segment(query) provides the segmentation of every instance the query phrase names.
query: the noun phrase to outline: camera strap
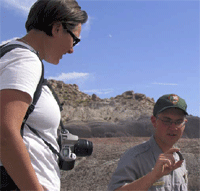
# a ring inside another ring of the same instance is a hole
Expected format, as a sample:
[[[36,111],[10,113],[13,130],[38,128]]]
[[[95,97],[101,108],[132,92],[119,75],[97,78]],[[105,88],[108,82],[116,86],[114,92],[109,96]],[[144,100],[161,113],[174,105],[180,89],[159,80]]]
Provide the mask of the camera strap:
[[[50,150],[60,158],[62,158],[62,157],[58,151],[49,143],[42,138],[37,131],[28,125],[27,125],[32,132],[44,141],[44,143],[48,146]]]
[[[37,136],[42,139],[45,144],[49,147],[49,149],[61,159],[62,157],[58,151],[49,143],[40,136],[38,132],[27,124],[27,125],[32,132]],[[58,97],[51,85],[51,84],[48,83],[47,79],[44,79],[43,82],[42,86],[43,85],[47,85],[50,89],[51,90],[54,97],[57,102],[57,103],[59,107],[61,112],[63,110],[62,105],[61,105]],[[60,125],[62,130],[64,130],[64,126],[62,120],[60,120]]]

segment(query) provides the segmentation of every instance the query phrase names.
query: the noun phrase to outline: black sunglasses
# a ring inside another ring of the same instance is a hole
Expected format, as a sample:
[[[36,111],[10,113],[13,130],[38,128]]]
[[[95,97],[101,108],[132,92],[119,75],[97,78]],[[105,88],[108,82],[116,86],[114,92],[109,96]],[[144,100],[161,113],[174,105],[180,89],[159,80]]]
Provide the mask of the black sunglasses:
[[[73,39],[73,47],[81,41],[79,38],[74,35],[74,33],[67,29],[66,29],[69,34],[70,34]]]
[[[74,34],[71,30],[67,29],[66,24],[67,23],[62,23],[63,28],[70,34],[73,39],[73,47],[81,41],[81,39],[80,39],[74,35]]]

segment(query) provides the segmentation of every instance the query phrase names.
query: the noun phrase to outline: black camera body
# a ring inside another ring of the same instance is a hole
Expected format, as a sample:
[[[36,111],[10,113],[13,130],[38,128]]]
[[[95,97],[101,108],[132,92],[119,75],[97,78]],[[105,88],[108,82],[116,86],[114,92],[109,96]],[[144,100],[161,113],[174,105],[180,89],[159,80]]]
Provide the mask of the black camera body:
[[[64,129],[65,130],[62,130],[59,136],[58,141],[60,148],[59,166],[61,170],[66,170],[64,171],[70,170],[74,168],[75,162],[77,156],[80,157],[89,156],[92,154],[93,150],[93,143],[90,141],[83,139],[79,139],[78,136],[71,134],[68,130]]]

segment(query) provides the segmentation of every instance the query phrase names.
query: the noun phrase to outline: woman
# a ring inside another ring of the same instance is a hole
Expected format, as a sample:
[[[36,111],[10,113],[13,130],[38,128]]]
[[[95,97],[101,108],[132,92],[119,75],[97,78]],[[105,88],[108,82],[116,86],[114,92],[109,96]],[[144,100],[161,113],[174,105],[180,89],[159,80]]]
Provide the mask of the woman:
[[[50,90],[47,86],[43,86],[41,94],[34,110],[30,115],[24,127],[23,134],[23,140],[20,133],[21,125],[27,110],[32,101],[34,93],[41,76],[42,69],[40,60],[44,60],[50,63],[57,65],[64,54],[73,53],[73,47],[78,43],[81,30],[81,25],[87,21],[87,13],[81,9],[75,0],[37,0],[30,10],[26,24],[27,34],[22,38],[9,42],[9,44],[20,44],[27,47],[28,49],[17,48],[7,53],[1,58],[0,65],[0,101],[1,115],[0,134],[1,146],[0,150],[1,180],[1,190],[60,190],[60,175],[57,156],[49,149],[47,145],[29,129],[27,125],[37,130],[41,137],[50,143],[58,152],[59,148],[56,140],[57,136],[57,130],[60,120],[60,113],[59,108]]]

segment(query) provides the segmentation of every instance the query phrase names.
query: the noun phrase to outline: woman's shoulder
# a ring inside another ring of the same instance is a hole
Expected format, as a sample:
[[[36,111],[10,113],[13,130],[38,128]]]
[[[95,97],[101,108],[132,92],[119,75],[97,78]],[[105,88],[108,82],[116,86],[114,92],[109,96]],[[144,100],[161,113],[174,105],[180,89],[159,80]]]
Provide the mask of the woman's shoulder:
[[[2,56],[2,60],[8,60],[8,59],[13,57],[16,58],[22,58],[20,59],[27,58],[35,58],[37,61],[39,58],[36,51],[30,46],[29,45],[24,43],[17,40],[13,40],[11,41],[10,41],[1,45],[1,51],[4,47],[6,49],[7,47],[11,47],[11,48],[7,53]]]
[[[15,49],[5,54],[0,61],[0,76],[1,78],[0,89],[15,89],[20,90],[26,92],[31,95],[32,98],[34,93],[41,76],[42,70],[42,65],[40,60],[33,50],[20,48],[15,48]],[[14,41],[12,41],[7,44],[18,44],[18,42]],[[25,47],[26,45],[23,42],[23,44]],[[19,42],[19,44],[22,44],[22,43]]]

